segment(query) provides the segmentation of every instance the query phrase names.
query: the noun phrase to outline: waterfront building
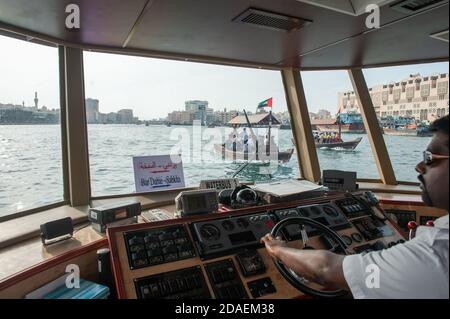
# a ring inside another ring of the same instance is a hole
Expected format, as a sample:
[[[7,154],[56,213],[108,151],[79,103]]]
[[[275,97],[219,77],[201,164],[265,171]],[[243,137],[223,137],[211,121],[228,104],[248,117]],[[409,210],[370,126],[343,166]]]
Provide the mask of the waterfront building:
[[[412,74],[407,78],[395,83],[377,85],[369,89],[376,113],[379,118],[391,117],[411,117],[418,121],[427,121],[431,122],[449,113],[449,73],[422,77],[420,74]],[[360,108],[354,91],[342,92],[338,94],[338,112],[343,113],[360,113]]]
[[[38,109],[38,101],[39,101],[38,97],[38,93],[36,92],[35,91],[34,106],[37,111]]]
[[[133,109],[122,109],[117,112],[101,113],[99,107],[99,99],[88,98],[85,100],[86,114],[86,119],[88,124],[129,124],[138,123],[139,119],[133,115]]]
[[[109,112],[111,113],[106,114],[106,123],[114,124],[118,123],[118,113],[113,112]]]
[[[132,124],[133,122],[133,110],[131,109],[122,109],[117,112],[118,116],[118,120],[120,124]]]
[[[86,101],[86,113],[87,123],[89,124],[98,123],[99,117],[99,100],[97,99],[87,98]]]
[[[172,124],[185,125],[190,125],[193,123],[194,117],[194,112],[190,111],[174,111],[168,114],[168,122]]]
[[[185,102],[185,111],[189,111],[194,113],[194,120],[200,120],[201,124],[204,125],[206,121],[206,116],[207,110],[209,103],[208,101],[192,100]]]

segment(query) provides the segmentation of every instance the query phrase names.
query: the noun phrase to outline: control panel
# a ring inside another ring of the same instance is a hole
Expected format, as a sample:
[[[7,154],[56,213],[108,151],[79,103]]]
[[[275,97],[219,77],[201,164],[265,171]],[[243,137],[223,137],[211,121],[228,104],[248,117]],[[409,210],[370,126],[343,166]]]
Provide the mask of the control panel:
[[[271,231],[275,224],[271,216],[267,213],[240,216],[229,218],[222,218],[210,221],[197,222],[192,225],[194,236],[200,256],[205,259],[219,256],[224,254],[228,254],[239,249],[258,246],[262,237]]]
[[[179,270],[172,272],[141,278],[135,280],[136,293],[139,299],[206,299],[211,297],[204,277],[200,267],[194,267],[192,268]]]
[[[262,274],[266,272],[266,267],[262,258],[257,250],[251,250],[245,251],[236,254],[236,258],[239,264],[242,273],[244,277],[250,277],[256,275]]]
[[[341,209],[347,218],[350,219],[363,216],[370,215],[371,213],[370,208],[369,208],[359,200],[358,200],[354,197],[347,197],[344,199],[336,201],[336,205],[341,208]]]
[[[347,219],[336,204],[332,203],[326,203],[328,204],[316,205],[302,206],[295,208],[279,210],[275,211],[275,215],[279,221],[292,217],[305,217],[310,218],[327,226],[335,230],[351,227]],[[301,238],[300,231],[300,227],[296,225],[286,226],[284,233],[286,240],[293,240]],[[304,227],[309,236],[315,235],[315,230],[308,226]]]
[[[195,253],[192,243],[189,238],[186,230],[184,226],[175,226],[166,228],[135,232],[130,232],[124,233],[128,256],[130,269],[152,266],[156,265],[194,257]]]
[[[206,270],[214,291],[215,296],[219,299],[244,299],[248,298],[248,297],[238,273],[235,267],[232,259],[228,259],[222,261],[206,264],[205,267]]]
[[[259,239],[272,231],[273,227],[280,221],[292,217],[303,217],[312,219],[321,223],[337,232],[346,246],[347,253],[360,253],[388,249],[405,241],[400,233],[375,204],[375,200],[369,201],[365,195],[357,194],[340,194],[330,198],[318,198],[313,205],[311,200],[302,205],[302,201],[294,202],[290,205],[280,203],[264,206],[259,212],[254,209],[244,209],[233,212],[191,217],[187,219],[164,220],[153,223],[123,226],[108,229],[114,268],[116,278],[123,278],[119,284],[118,295],[122,298],[165,299],[186,299],[207,298],[230,299],[263,298],[295,298],[303,295],[281,275]],[[311,226],[305,226],[305,230],[308,235],[308,242],[305,249],[325,249],[338,253],[344,253],[343,248],[333,239]],[[303,248],[300,225],[290,225],[283,230],[284,239],[288,241],[288,245],[297,248]]]
[[[268,277],[261,279],[253,281],[252,281],[247,284],[253,298],[258,298],[275,293],[277,292],[277,291],[272,281],[269,277]]]
[[[352,221],[354,226],[364,238],[367,241],[369,241],[383,237],[387,237],[393,235],[392,229],[387,226],[384,222],[378,219],[374,216],[369,216]]]

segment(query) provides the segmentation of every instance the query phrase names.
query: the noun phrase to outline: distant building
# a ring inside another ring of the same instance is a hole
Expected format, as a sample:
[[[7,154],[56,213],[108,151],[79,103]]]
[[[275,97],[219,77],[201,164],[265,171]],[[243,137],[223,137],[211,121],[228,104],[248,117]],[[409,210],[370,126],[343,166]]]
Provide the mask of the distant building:
[[[391,117],[413,117],[417,120],[424,121],[432,121],[449,113],[449,73],[423,77],[419,74],[412,74],[407,78],[399,82],[375,86],[369,89],[376,113],[379,118]],[[339,103],[338,108],[341,113],[360,113],[360,107],[354,92],[343,92],[338,94]]]
[[[119,123],[118,122],[118,113],[113,112],[109,112],[111,113],[106,114],[106,123],[115,124]]]
[[[122,109],[117,112],[118,114],[118,119],[120,124],[132,124],[133,122],[133,110],[131,109]]]
[[[38,108],[38,101],[39,103],[38,94],[39,93],[35,92],[34,104],[35,104],[34,106],[37,111]]]
[[[138,118],[133,115],[133,109],[122,109],[117,112],[112,112],[105,114],[100,112],[98,99],[87,98],[85,102],[86,110],[86,118],[88,124],[136,124],[140,123]]]
[[[9,104],[4,104],[0,103],[0,124],[58,124],[60,121],[60,111],[54,109],[50,110],[44,106],[40,109],[38,109],[38,101],[37,92],[35,92],[34,105],[26,108],[24,101],[21,105]]]
[[[200,120],[200,121],[203,126],[206,122],[206,120],[208,105],[209,105],[208,101],[192,100],[190,101],[186,101],[185,104],[185,111],[193,112],[194,114],[194,120]]]
[[[99,121],[99,100],[90,98],[86,98],[86,113],[87,123],[90,124],[98,123]]]
[[[190,111],[174,111],[168,114],[168,122],[172,124],[185,125],[190,125],[193,123],[194,117],[194,112]]]

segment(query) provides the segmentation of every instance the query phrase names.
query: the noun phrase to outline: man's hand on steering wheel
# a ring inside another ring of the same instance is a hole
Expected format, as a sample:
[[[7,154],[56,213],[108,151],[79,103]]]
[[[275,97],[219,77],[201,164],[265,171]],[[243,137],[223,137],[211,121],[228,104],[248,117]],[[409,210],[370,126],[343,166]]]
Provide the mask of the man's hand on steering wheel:
[[[273,228],[272,232],[261,238],[261,242],[264,243],[268,253],[273,259],[276,267],[289,283],[304,293],[317,297],[326,298],[341,297],[346,295],[349,288],[344,277],[342,265],[345,256],[326,250],[316,250],[308,244],[308,236],[303,226],[307,225],[315,227],[323,233],[331,237],[346,254],[346,246],[338,234],[328,227],[311,219],[302,217],[295,217],[282,220]],[[300,225],[303,247],[299,249],[289,247],[285,241],[280,237],[281,230],[290,225]],[[318,290],[309,285],[308,281],[316,283],[325,288],[325,290]]]
[[[274,238],[270,233],[261,238],[261,243],[264,243],[268,253],[272,258],[278,258],[277,253],[279,252],[279,248],[282,247],[287,247],[287,243],[281,239],[281,237]]]

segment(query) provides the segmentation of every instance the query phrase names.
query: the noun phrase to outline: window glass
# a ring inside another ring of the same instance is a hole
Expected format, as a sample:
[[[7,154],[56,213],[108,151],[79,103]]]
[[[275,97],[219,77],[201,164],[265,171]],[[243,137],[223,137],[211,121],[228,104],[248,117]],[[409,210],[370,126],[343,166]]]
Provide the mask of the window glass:
[[[93,196],[132,193],[136,191],[132,158],[138,156],[181,154],[186,186],[198,186],[202,179],[230,178],[235,176],[242,181],[263,181],[299,177],[299,169],[293,143],[289,117],[280,72],[274,71],[128,56],[89,52],[84,52],[85,85],[89,143],[91,187]],[[286,162],[265,161],[239,154],[252,152],[256,147],[257,139],[260,151],[270,140],[269,153],[271,159],[274,149],[279,150],[279,157]],[[248,114],[256,137],[252,139],[252,133],[245,120],[244,109]],[[265,139],[271,122],[270,139]],[[233,145],[236,145],[236,158],[233,157]],[[230,127],[233,123],[238,126],[235,131]],[[221,149],[224,143],[226,151]]]
[[[61,133],[60,121],[58,51],[55,47],[44,46],[6,37],[0,35],[0,186],[0,217],[21,211],[62,201],[64,194],[63,187]]]
[[[364,70],[364,74],[371,91],[374,107],[384,132],[384,138],[396,176],[397,180],[402,181],[417,182],[417,174],[414,169],[417,163],[422,160],[422,153],[430,142],[432,134],[428,130],[429,125],[435,120],[449,113],[449,88],[448,63],[435,63],[431,64],[415,65],[368,69]],[[404,91],[395,96],[397,87],[405,87]],[[394,88],[394,95],[389,92],[389,88]],[[381,95],[383,99],[379,100]]]
[[[308,105],[315,142],[321,170],[333,170],[356,171],[359,178],[379,179],[374,157],[364,126],[355,94],[347,72],[343,71],[310,71],[301,73]]]

